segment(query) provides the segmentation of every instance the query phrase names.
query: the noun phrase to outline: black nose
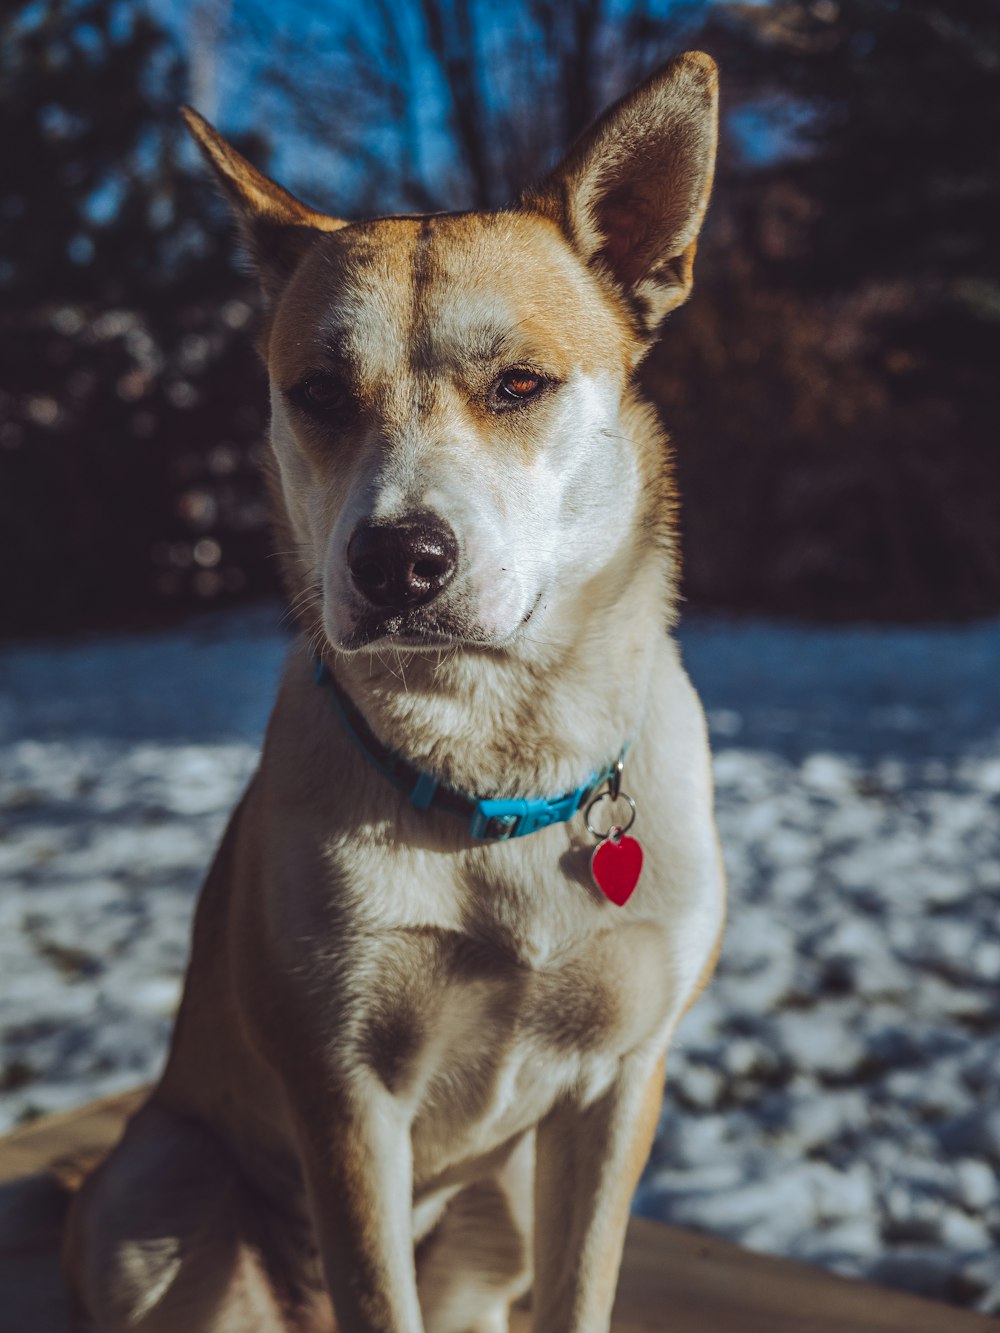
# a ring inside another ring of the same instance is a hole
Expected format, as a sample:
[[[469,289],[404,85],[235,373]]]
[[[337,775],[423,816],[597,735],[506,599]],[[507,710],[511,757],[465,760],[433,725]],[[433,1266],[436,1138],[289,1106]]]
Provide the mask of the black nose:
[[[438,595],[453,577],[457,561],[457,544],[453,532],[443,521],[431,514],[420,514],[392,523],[365,523],[356,528],[348,544],[347,561],[356,588],[375,606],[390,609],[403,609],[425,604]]]

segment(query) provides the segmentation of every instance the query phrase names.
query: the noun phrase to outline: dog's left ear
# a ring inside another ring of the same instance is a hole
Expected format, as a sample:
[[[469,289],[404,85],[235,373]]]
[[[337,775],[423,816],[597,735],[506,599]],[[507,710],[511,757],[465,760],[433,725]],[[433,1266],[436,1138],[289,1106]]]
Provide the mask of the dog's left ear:
[[[691,51],[670,61],[615,105],[574,144],[560,164],[541,185],[523,195],[521,203],[557,222],[586,263],[609,276],[628,303],[642,337],[652,339],[666,314],[684,301],[690,292],[697,236],[706,210],[713,176],[717,136],[717,67],[709,55]]]
[[[313,210],[259,171],[239,153],[198,113],[189,107],[182,107],[181,115],[234,211],[242,238],[268,301],[274,300],[320,232],[338,231],[348,223]]]

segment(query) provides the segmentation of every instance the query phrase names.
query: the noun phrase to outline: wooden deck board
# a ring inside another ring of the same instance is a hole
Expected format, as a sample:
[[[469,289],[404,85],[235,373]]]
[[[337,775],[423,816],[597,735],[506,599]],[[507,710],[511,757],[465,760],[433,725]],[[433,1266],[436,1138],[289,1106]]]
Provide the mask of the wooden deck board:
[[[902,1293],[836,1277],[808,1265],[752,1253],[724,1241],[636,1219],[631,1224],[614,1324],[615,1333],[816,1333],[999,1333],[1000,1322]],[[116,1140],[126,1115],[137,1105],[141,1094],[129,1094],[24,1127],[0,1142],[0,1333],[66,1333],[66,1317],[57,1264],[59,1237],[68,1195],[50,1171],[61,1161],[94,1158]],[[518,1333],[529,1333],[528,1316],[517,1314],[512,1327]]]

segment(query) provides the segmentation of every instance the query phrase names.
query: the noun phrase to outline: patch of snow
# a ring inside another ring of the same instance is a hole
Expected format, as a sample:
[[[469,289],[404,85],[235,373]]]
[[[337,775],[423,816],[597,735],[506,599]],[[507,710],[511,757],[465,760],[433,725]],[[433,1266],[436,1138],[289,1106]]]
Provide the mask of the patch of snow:
[[[657,1139],[635,1205],[643,1213],[989,1311],[1000,1313],[1000,759],[1000,625],[928,630],[811,629],[693,619],[681,631],[685,659],[706,704],[713,736],[720,830],[731,886],[730,926],[716,979],[680,1029],[670,1060],[667,1097]],[[285,648],[277,608],[260,608],[166,633],[2,649],[0,660],[0,1128],[151,1079],[161,1063],[185,967],[193,901],[226,819],[254,765]]]

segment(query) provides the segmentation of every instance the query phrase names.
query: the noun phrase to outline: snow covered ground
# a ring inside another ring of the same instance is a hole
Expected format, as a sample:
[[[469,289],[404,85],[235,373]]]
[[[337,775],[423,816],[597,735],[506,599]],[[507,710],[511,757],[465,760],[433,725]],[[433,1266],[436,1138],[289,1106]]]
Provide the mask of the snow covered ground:
[[[715,745],[720,824],[732,888],[731,922],[717,979],[687,1020],[672,1054],[667,1105],[636,1208],[645,1213],[993,1312],[1000,1303],[1000,625],[917,631],[799,629],[691,618],[681,633],[687,664],[709,710]],[[0,1127],[149,1079],[158,1068],[178,994],[194,895],[223,823],[253,764],[285,643],[270,606],[163,633],[69,645],[7,648],[0,659]]]

